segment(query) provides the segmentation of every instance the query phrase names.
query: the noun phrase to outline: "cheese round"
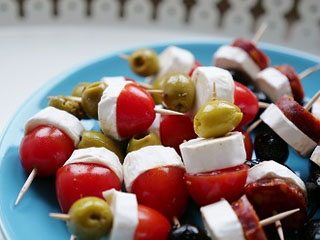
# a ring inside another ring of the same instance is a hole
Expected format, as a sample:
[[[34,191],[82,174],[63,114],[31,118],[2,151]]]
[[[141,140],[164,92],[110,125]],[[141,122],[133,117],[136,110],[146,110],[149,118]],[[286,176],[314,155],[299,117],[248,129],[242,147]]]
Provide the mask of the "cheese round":
[[[235,88],[233,79],[229,71],[213,66],[208,67],[199,67],[194,71],[192,75],[192,79],[195,85],[196,94],[195,95],[195,100],[194,105],[192,111],[193,115],[197,115],[196,114],[201,107],[201,106],[213,98],[214,83],[216,87],[216,95],[217,99],[224,100],[233,103],[234,101],[234,90]]]
[[[231,132],[225,136],[217,138],[209,139],[201,138],[193,139],[181,144],[180,147],[182,157],[187,173],[193,174],[207,172],[215,170],[227,168],[235,166],[242,164],[246,161],[246,153],[242,133],[238,132]]]
[[[110,206],[113,214],[113,222],[111,231],[108,239],[112,240],[127,239],[134,239],[135,233],[137,227],[139,222],[138,215],[138,206],[136,196],[135,194],[128,193],[117,191],[113,188],[102,193],[107,202]]]
[[[170,147],[165,147],[160,145],[150,146],[144,147],[138,150],[128,153],[124,160],[123,166],[124,176],[124,180],[127,191],[131,191],[132,184],[137,177],[141,174],[148,170],[160,167],[170,166],[174,166],[184,168],[183,164],[180,157],[174,149]]]
[[[242,49],[241,48],[227,45],[220,47],[216,52],[213,57],[213,65],[226,69],[230,69],[239,70],[244,72],[251,77],[252,80],[254,80],[259,72],[260,70],[259,66],[254,62],[247,52]]]
[[[107,85],[112,84],[116,84],[120,82],[124,82],[128,81],[124,78],[126,77],[120,76],[115,76],[111,77],[104,77],[100,80],[103,82],[107,84]]]
[[[28,120],[25,126],[25,134],[26,134],[37,127],[41,125],[48,125],[53,126],[61,130],[70,137],[73,141],[75,146],[77,146],[80,140],[81,133],[85,130],[78,118],[67,112],[50,106],[48,106],[36,114]]]
[[[218,240],[245,240],[244,234],[241,223],[236,214],[229,203],[224,199],[223,199],[218,202],[200,208],[201,215],[206,229],[210,235],[211,239]]]
[[[317,146],[313,152],[310,158],[310,160],[317,164],[319,167],[320,165],[320,146]]]
[[[159,71],[157,75],[148,78],[148,81],[151,82],[167,74],[178,72],[180,72],[188,74],[191,70],[193,67],[195,63],[195,58],[193,54],[189,51],[175,46],[170,46],[164,50],[159,56]]]
[[[264,122],[285,141],[301,155],[301,156],[305,157],[316,147],[317,143],[310,138],[294,125],[282,112],[275,104],[270,104],[268,108],[260,115],[261,120]]]
[[[272,67],[270,67],[265,69],[258,73],[256,80],[256,82],[259,88],[274,102],[275,102],[283,96],[286,95],[292,96],[292,92],[289,80],[286,75],[283,74],[278,70]]]
[[[70,157],[65,163],[64,166],[69,164],[78,163],[93,163],[102,165],[107,167],[111,169],[119,178],[122,183],[123,179],[123,171],[122,166],[119,159],[116,154],[109,150],[103,147],[95,148],[97,147],[90,147],[92,148],[87,148],[79,149],[75,150]]]
[[[270,161],[264,161],[253,167],[249,169],[246,185],[257,181],[261,179],[270,178],[281,178],[286,180],[296,185],[305,195],[306,193],[306,188],[304,183],[299,177],[286,167],[272,160],[268,160]]]
[[[156,113],[155,119],[154,120],[151,126],[150,126],[148,130],[149,132],[153,132],[157,134],[160,138],[160,129],[161,119],[161,115],[160,113]],[[155,109],[163,109],[163,106],[161,105],[157,105],[156,104]]]
[[[314,104],[312,106],[312,113],[316,118],[320,119],[320,98],[318,98]]]
[[[98,117],[100,124],[100,126],[104,134],[109,136],[117,140],[122,140],[118,133],[117,127],[117,123],[116,119],[117,119],[116,113],[117,105],[117,101],[118,97],[123,89],[127,84],[132,83],[129,81],[125,81],[121,77],[117,78],[103,78],[102,80],[108,85],[104,91],[100,101],[98,105]]]

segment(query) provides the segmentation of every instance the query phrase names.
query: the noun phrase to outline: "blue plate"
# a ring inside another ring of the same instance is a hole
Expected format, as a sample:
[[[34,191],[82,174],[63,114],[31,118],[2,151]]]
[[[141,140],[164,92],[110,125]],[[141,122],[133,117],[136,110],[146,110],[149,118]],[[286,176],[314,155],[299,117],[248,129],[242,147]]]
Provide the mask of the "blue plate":
[[[6,238],[15,240],[20,239],[44,239],[48,240],[65,239],[69,239],[70,235],[66,228],[65,223],[48,217],[49,212],[60,212],[55,194],[54,181],[54,177],[43,179],[37,178],[18,206],[14,207],[14,202],[20,189],[27,177],[27,175],[21,166],[19,158],[19,145],[23,136],[24,125],[29,118],[47,105],[48,101],[47,96],[60,95],[69,95],[75,85],[79,82],[96,81],[100,80],[104,76],[113,76],[122,75],[142,80],[133,74],[129,68],[127,62],[118,57],[119,52],[99,58],[73,69],[61,75],[49,82],[34,94],[17,112],[6,129],[1,139],[0,146],[0,224]],[[270,58],[273,65],[286,63],[291,64],[298,73],[309,67],[320,63],[320,59],[311,55],[289,49],[281,48],[270,45],[261,44],[261,47]],[[227,42],[198,42],[188,43],[174,43],[149,46],[159,52],[169,45],[175,45],[189,50],[195,54],[197,60],[206,65],[211,65],[212,61],[212,54],[223,44]],[[294,151],[290,150],[289,160],[286,162],[293,170],[299,172],[300,176],[305,180],[308,176],[309,164],[307,159],[303,159],[297,155]],[[307,97],[313,96],[320,87],[320,71],[303,80],[303,84]],[[87,128],[98,126],[89,121],[85,121]],[[128,49],[123,53],[130,53],[134,49]]]

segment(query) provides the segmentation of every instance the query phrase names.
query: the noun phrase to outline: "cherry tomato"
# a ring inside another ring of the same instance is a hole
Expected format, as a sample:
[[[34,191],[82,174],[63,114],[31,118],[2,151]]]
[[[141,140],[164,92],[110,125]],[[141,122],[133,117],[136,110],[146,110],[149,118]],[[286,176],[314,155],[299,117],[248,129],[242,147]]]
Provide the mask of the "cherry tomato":
[[[240,108],[243,113],[243,117],[242,120],[236,129],[240,129],[242,126],[246,125],[252,121],[255,117],[259,110],[259,106],[258,101],[256,97],[251,90],[246,87],[243,85],[235,81],[234,103],[236,105]]]
[[[243,135],[245,148],[246,152],[246,160],[251,160],[252,158],[253,149],[253,145],[251,137],[246,131],[241,129],[242,130],[239,130]]]
[[[157,211],[153,209],[139,204],[138,207],[138,218],[139,220],[137,228],[136,228],[134,240],[149,240],[153,239],[162,240],[166,240],[170,230],[171,230],[171,226],[168,220],[161,214]]]
[[[203,66],[203,64],[198,61],[195,61],[194,65],[190,71],[189,74],[190,77],[192,77],[192,75],[195,69],[200,66]]]
[[[243,194],[244,186],[245,185],[249,167],[245,163],[234,167],[217,170],[210,172],[195,174],[191,174],[185,173],[184,177],[188,191],[191,196],[196,203],[201,206],[204,206],[220,200],[222,197],[231,202],[236,200]]]
[[[139,203],[155,209],[166,216],[171,222],[174,216],[177,217],[181,216],[184,212],[186,208],[188,197],[187,191],[183,180],[183,176],[185,172],[184,168],[169,166],[167,167],[162,167],[151,169],[143,173],[136,178],[132,185],[132,192],[136,194],[138,202]]]
[[[142,88],[137,86],[134,84],[127,84],[121,92],[117,100],[117,106],[116,110],[117,120],[116,118],[118,132],[121,137],[126,138],[146,131],[151,125],[155,118],[155,113],[154,109],[155,105],[151,95]]]
[[[27,133],[23,139],[20,146],[20,155],[21,163],[23,167],[27,172],[31,172],[35,166],[38,170],[37,175],[40,176],[47,176],[55,174],[56,172],[65,162],[71,155],[75,148],[73,140],[66,134],[59,129],[55,127],[42,125],[35,128]]]
[[[194,131],[193,124],[189,116],[183,115],[162,115],[161,118],[160,128],[159,130],[162,144],[165,146],[173,147],[180,155],[180,151],[179,146],[185,140],[189,140],[197,137],[197,136]]]
[[[240,39],[236,39],[233,43],[232,46],[241,48],[242,49],[248,53],[249,55],[253,60],[259,67],[262,70],[269,66],[269,58],[259,49],[250,41],[244,39],[238,38]]]
[[[72,163],[74,164],[69,164],[59,169],[56,175],[56,192],[58,201],[61,208],[63,212],[67,213],[72,204],[77,200],[84,197],[90,196],[94,196],[99,197],[103,199],[102,192],[109,189],[114,188],[120,191],[121,189],[121,182],[117,175],[111,170],[107,167],[101,165],[88,163]]]

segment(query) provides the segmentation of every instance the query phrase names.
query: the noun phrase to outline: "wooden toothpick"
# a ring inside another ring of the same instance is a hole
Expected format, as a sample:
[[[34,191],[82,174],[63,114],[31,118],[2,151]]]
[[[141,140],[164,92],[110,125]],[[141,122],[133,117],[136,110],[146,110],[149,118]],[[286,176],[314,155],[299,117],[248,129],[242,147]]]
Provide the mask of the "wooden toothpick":
[[[23,186],[20,191],[15,202],[15,205],[19,205],[18,204],[22,198],[29,188],[32,182],[37,174],[37,168],[34,168],[29,175]]]
[[[161,94],[163,94],[164,91],[159,89],[147,89],[146,91],[150,93]]]
[[[259,222],[262,227],[275,223],[277,221],[287,217],[299,211],[300,209],[298,208],[296,209],[295,209],[284,212],[278,214],[273,216],[260,221],[261,222]]]
[[[263,120],[259,119],[257,120],[253,123],[247,128],[247,133],[250,134],[262,121]]]
[[[58,213],[50,213],[49,216],[53,218],[65,221],[69,221],[71,218],[72,217],[68,214]]]
[[[320,89],[309,101],[304,107],[305,109],[309,111],[314,103],[319,98],[320,94]]]
[[[184,115],[183,113],[179,112],[166,109],[160,109],[156,108],[153,110],[157,113],[164,115]]]
[[[257,44],[263,35],[266,29],[267,29],[269,24],[265,22],[263,22],[262,25],[261,25],[256,33],[253,38],[252,41],[255,44]]]
[[[277,230],[279,238],[281,239],[279,240],[284,240],[284,235],[281,222],[282,221],[278,220],[275,222],[275,226]],[[275,211],[273,211],[273,214],[275,215],[278,213]]]
[[[313,73],[319,70],[320,70],[320,64],[316,64],[318,65],[315,65],[306,69],[298,75],[300,80],[301,80]]]
[[[263,102],[258,102],[259,108],[266,108],[271,104]]]

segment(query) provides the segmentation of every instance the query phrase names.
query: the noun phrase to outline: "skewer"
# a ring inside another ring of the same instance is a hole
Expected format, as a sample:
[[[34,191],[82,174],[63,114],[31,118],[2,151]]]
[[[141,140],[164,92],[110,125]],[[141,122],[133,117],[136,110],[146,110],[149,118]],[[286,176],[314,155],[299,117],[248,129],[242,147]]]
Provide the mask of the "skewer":
[[[150,93],[161,94],[163,94],[164,91],[159,89],[147,89],[146,91]]]
[[[262,227],[275,223],[277,221],[287,217],[299,211],[300,209],[298,208],[296,209],[290,210],[273,216],[260,221],[261,222],[259,222]],[[70,216],[69,214],[57,213],[50,213],[49,216],[56,219],[66,221],[70,220]],[[174,223],[178,223],[180,226],[180,224],[177,218],[174,217],[173,219]]]
[[[252,43],[257,44],[263,35],[265,31],[268,27],[269,24],[265,22],[263,22],[261,26],[260,26],[258,30],[254,36],[252,40]]]
[[[309,111],[314,103],[320,96],[320,89],[309,101],[304,107],[304,109],[308,110]],[[247,133],[250,134],[262,121],[263,120],[259,119],[258,120],[251,124],[247,129]]]
[[[263,102],[258,102],[259,108],[266,108],[271,104]]]
[[[316,64],[318,65],[315,65],[306,69],[298,75],[300,80],[301,80],[313,73],[319,70],[320,70],[320,64]]]
[[[284,235],[281,222],[280,220],[277,220],[275,223],[276,228],[278,233],[278,235],[280,239],[280,240],[284,240]],[[275,215],[277,214],[276,211],[273,211],[274,216]]]
[[[182,227],[181,226],[179,219],[175,216],[174,215],[173,220],[174,227],[178,228]]]
[[[166,109],[160,109],[156,108],[153,110],[157,113],[164,115],[184,115],[184,114],[179,112]]]
[[[277,221],[287,217],[299,211],[300,209],[298,208],[296,209],[295,209],[284,212],[281,213],[265,219],[260,221],[261,222],[259,222],[262,227],[275,223]]]
[[[29,175],[27,179],[21,189],[19,193],[15,202],[15,205],[19,205],[18,204],[22,198],[29,188],[32,182],[37,174],[37,168],[34,168]]]
[[[119,54],[119,57],[125,60],[129,60],[129,56],[125,54]]]

